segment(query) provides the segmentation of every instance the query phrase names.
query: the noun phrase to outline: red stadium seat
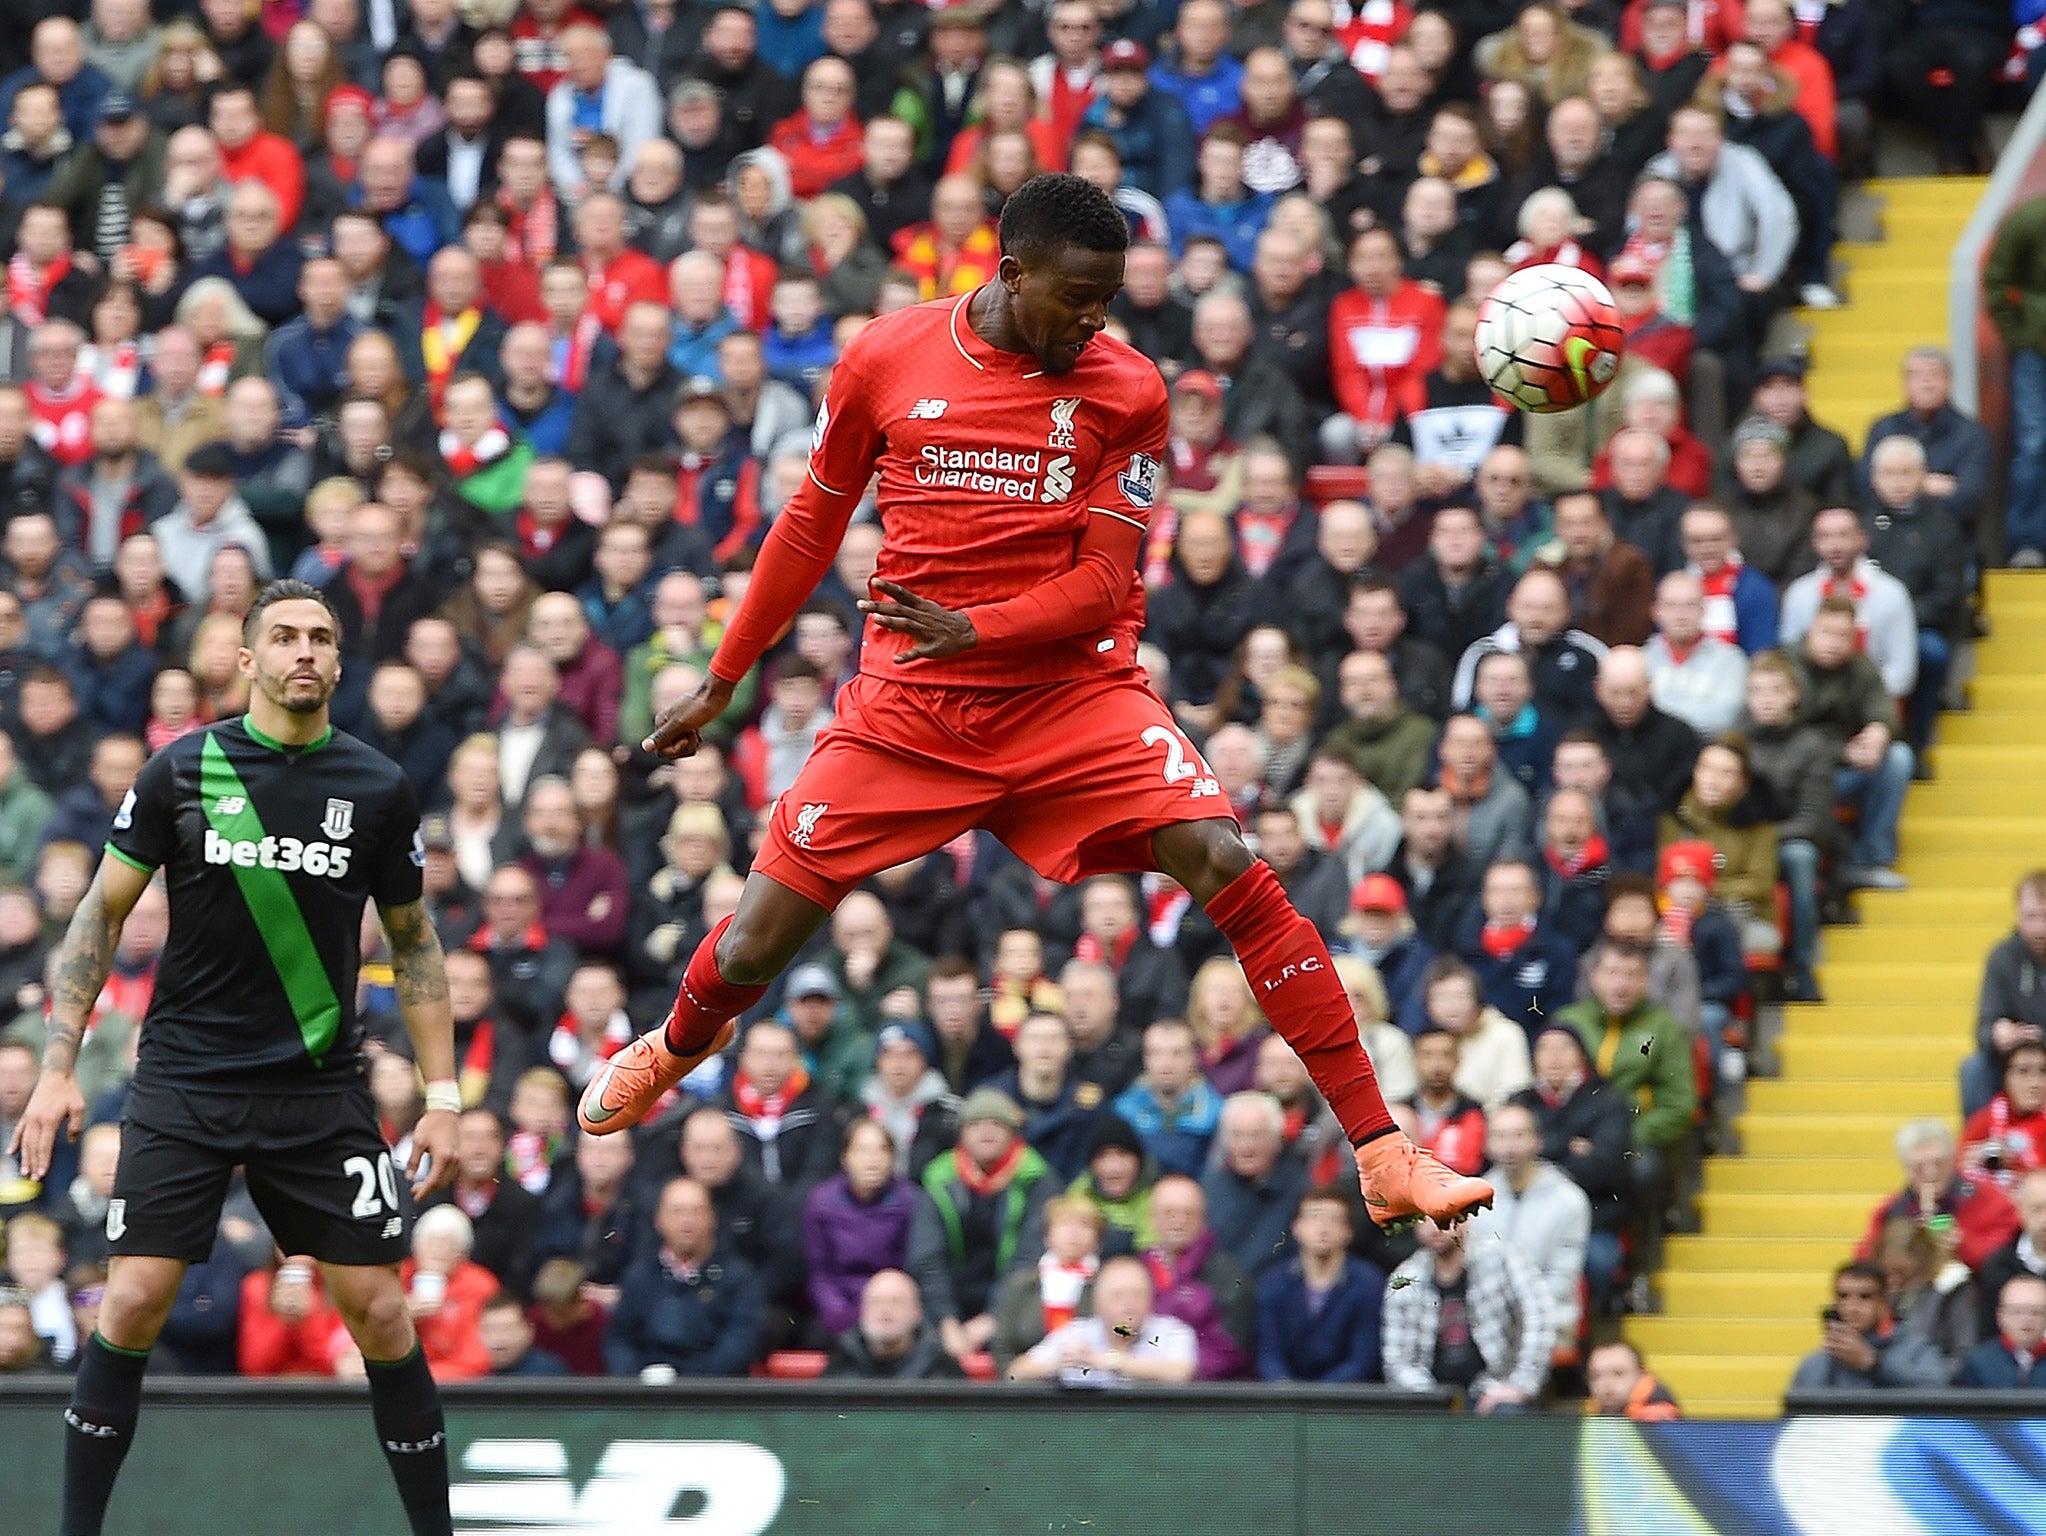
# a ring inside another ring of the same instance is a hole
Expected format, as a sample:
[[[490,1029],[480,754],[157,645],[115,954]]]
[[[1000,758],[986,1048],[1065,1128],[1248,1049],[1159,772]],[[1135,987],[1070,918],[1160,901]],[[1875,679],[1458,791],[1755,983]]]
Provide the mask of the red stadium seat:
[[[1316,465],[1307,470],[1302,489],[1302,499],[1317,509],[1330,502],[1340,500],[1362,500],[1369,495],[1369,471],[1363,467]]]
[[[812,1350],[780,1350],[770,1353],[759,1372],[769,1378],[792,1380],[814,1379],[822,1375],[828,1363],[827,1352]]]

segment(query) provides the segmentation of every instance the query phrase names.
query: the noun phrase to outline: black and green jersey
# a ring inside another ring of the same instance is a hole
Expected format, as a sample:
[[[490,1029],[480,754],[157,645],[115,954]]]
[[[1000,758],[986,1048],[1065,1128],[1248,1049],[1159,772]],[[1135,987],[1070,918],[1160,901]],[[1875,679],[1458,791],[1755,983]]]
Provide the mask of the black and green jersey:
[[[184,736],[154,754],[116,815],[107,852],[140,869],[165,871],[170,907],[169,933],[141,1038],[139,1072],[153,1079],[217,1086],[240,1081],[266,1088],[325,1087],[357,1077],[361,1031],[354,1007],[365,901],[395,907],[422,896],[418,799],[402,771],[390,760],[347,734],[330,732],[303,748],[286,747],[239,719]]]

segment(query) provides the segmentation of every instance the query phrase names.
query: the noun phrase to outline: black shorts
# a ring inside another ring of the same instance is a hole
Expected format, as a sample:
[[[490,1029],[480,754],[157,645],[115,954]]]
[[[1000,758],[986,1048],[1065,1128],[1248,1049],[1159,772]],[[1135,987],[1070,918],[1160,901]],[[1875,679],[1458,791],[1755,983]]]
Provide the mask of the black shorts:
[[[222,1207],[235,1168],[243,1167],[250,1194],[283,1252],[341,1265],[386,1265],[405,1258],[412,1203],[409,1188],[383,1140],[376,1111],[365,1085],[309,1094],[223,1092],[137,1081],[131,1088],[123,1116],[120,1158],[106,1224],[110,1252],[203,1262],[213,1250]]]

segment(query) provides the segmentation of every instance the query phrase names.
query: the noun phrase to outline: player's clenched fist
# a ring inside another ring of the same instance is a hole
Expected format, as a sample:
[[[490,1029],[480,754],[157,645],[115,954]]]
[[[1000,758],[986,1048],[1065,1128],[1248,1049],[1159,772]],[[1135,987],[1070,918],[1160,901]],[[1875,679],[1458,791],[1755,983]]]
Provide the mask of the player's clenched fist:
[[[974,625],[963,613],[948,609],[893,582],[875,578],[870,581],[870,588],[885,595],[891,601],[861,600],[856,604],[862,613],[872,616],[881,627],[909,636],[918,643],[893,657],[897,665],[917,660],[949,657],[974,648],[980,639]]]
[[[670,761],[692,756],[700,744],[702,730],[725,712],[731,701],[734,685],[707,672],[702,682],[696,690],[664,711],[642,744],[644,749]]]

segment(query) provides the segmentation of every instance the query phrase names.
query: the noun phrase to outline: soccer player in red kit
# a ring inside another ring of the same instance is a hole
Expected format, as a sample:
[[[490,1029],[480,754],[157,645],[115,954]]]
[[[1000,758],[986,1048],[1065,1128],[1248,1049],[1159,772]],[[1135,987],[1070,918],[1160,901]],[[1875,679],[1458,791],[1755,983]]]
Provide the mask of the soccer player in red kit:
[[[1447,1170],[1393,1126],[1324,943],[1248,848],[1213,773],[1147,683],[1135,657],[1144,603],[1136,566],[1159,487],[1168,416],[1165,385],[1150,360],[1102,332],[1122,277],[1128,227],[1110,198],[1082,179],[1060,173],[1028,181],[1003,208],[999,278],[967,296],[916,306],[872,322],[845,348],[816,421],[809,477],[764,540],[751,583],[698,691],[664,714],[646,745],[669,758],[687,754],[828,569],[876,464],[884,539],[864,610],[871,620],[858,675],[838,692],[835,721],[775,809],[739,906],[694,952],[668,1020],[616,1054],[581,1097],[580,1124],[599,1136],[636,1124],[677,1080],[732,1038],[734,1024],[822,925],[836,902],[865,879],[981,826],[1052,880],[1157,868],[1184,885],[1232,943],[1267,1015],[1300,1055],[1352,1140],[1368,1207],[1381,1224],[1425,1214],[1448,1224],[1491,1202],[1491,1186]]]

